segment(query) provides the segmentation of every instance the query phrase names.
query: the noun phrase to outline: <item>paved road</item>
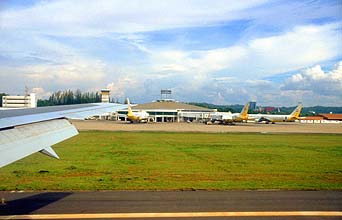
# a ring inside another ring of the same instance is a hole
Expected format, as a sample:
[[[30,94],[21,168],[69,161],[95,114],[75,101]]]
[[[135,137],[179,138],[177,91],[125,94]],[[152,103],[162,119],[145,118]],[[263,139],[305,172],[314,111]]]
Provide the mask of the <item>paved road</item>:
[[[0,198],[5,198],[6,205],[0,205],[0,219],[16,218],[21,217],[25,219],[41,217],[45,219],[78,218],[78,219],[91,218],[102,218],[106,217],[111,218],[117,217],[118,218],[131,217],[131,219],[145,217],[140,213],[163,213],[164,216],[145,218],[143,219],[256,219],[342,219],[342,191],[109,191],[107,192],[26,192],[22,193],[0,192]],[[85,214],[100,213],[100,215],[59,215],[62,214]],[[51,215],[37,216],[37,214],[60,214],[55,216]],[[294,211],[302,211],[306,217],[298,216],[302,214]],[[307,211],[325,211],[320,213],[312,213]],[[226,217],[231,215],[240,215],[240,217]],[[125,216],[121,213],[130,213],[131,216]],[[203,216],[201,217],[189,217],[192,215]],[[323,216],[324,213],[332,216]],[[102,214],[107,212],[107,217]],[[261,215],[271,215],[267,217]]]

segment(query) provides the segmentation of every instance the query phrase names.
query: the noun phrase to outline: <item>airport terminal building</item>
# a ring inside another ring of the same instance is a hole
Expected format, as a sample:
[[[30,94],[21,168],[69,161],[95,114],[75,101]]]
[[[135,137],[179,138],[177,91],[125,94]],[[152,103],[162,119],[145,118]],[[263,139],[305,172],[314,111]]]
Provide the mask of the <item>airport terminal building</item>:
[[[210,113],[215,112],[216,110],[192,105],[176,101],[172,99],[163,99],[148,103],[136,105],[137,106],[132,107],[132,111],[146,111],[149,115],[148,121],[151,122],[192,122],[194,121],[201,122],[207,119]],[[117,115],[117,120],[127,121],[127,111],[119,111]]]

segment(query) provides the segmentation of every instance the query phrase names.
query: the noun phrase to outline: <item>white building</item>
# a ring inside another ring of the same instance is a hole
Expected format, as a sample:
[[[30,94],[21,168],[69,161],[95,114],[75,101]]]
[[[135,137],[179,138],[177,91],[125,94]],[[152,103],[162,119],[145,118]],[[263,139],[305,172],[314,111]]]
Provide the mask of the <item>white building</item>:
[[[110,101],[110,90],[108,89],[102,89],[101,92],[101,102],[104,103],[109,103]]]
[[[304,117],[299,121],[302,123],[337,123],[342,123],[342,114],[319,114],[315,116]]]
[[[2,99],[2,108],[4,109],[23,108],[36,108],[37,106],[37,101],[36,94],[34,93],[30,93],[29,95],[21,96],[3,96]]]

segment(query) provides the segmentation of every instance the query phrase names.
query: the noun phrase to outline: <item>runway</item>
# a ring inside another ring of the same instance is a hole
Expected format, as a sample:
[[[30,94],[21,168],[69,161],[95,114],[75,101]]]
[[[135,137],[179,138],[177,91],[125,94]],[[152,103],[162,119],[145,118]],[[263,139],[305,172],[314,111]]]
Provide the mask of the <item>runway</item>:
[[[201,123],[141,123],[133,124],[122,122],[114,121],[78,120],[72,120],[72,124],[80,131],[94,130],[117,131],[146,131],[181,132],[193,132],[226,133],[236,132],[241,133],[245,132],[250,133],[311,133],[342,134],[342,123],[336,124],[319,124],[293,123],[287,123],[285,122],[273,124],[237,123],[233,126],[223,125],[208,125]]]
[[[342,191],[102,191],[100,192],[21,192],[23,193],[0,192],[0,197],[5,199],[5,204],[0,206],[0,219],[122,219],[234,219],[342,219]]]

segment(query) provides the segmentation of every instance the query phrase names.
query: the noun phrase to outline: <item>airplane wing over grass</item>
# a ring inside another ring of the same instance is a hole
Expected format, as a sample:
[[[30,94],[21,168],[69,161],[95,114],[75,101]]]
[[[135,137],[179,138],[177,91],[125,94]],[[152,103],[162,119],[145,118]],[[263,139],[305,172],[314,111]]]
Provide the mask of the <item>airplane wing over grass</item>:
[[[58,156],[51,147],[53,145],[74,136],[78,134],[77,129],[66,119],[84,119],[96,115],[113,112],[127,108],[127,105],[108,103],[95,103],[91,104],[87,104],[56,106],[25,109],[5,110],[0,111],[0,167],[2,167],[36,152],[40,152],[53,157],[58,158]]]

